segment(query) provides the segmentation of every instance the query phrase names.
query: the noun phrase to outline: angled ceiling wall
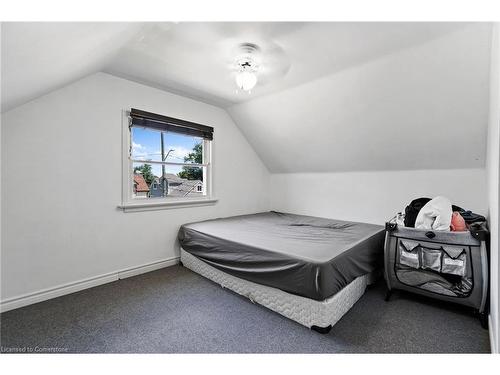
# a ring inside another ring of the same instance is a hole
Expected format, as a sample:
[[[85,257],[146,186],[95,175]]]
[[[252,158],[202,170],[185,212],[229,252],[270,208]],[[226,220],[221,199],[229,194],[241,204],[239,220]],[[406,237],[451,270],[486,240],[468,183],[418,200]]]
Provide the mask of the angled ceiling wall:
[[[483,167],[485,163],[486,137],[488,107],[490,35],[491,24],[475,24],[420,45],[407,48],[301,85],[230,107],[228,111],[271,171],[276,173],[370,170],[397,170]]]
[[[6,111],[17,106],[91,74],[100,71],[126,42],[139,31],[142,25],[138,23],[114,23],[42,22],[2,22],[2,31],[1,56],[2,60],[1,69],[2,112]]]
[[[97,71],[105,71],[186,96],[227,107],[228,111],[271,172],[309,172],[483,167],[485,162],[486,128],[488,105],[490,24],[437,23],[151,23],[2,23],[2,112]],[[268,81],[262,79],[251,95],[235,92],[234,82],[225,64],[232,46],[243,41],[266,43],[278,46],[290,63],[287,72]]]
[[[219,106],[225,107],[250,100],[256,97],[280,91],[373,59],[396,50],[419,44],[465,27],[469,23],[410,22],[402,23],[380,22],[213,22],[93,23],[71,22],[67,23],[41,22],[21,23],[2,23],[2,112],[97,71],[102,71]],[[259,83],[252,91],[251,95],[237,90],[235,84],[235,61],[239,53],[237,47],[242,43],[253,43],[259,45]]]

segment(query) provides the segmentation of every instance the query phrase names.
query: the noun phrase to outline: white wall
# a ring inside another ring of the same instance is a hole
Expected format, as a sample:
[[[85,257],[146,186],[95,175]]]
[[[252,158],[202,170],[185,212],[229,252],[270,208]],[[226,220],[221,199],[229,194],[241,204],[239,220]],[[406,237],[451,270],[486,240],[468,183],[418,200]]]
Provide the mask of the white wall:
[[[491,24],[483,23],[474,25],[420,45],[408,48],[292,88],[231,107],[228,112],[273,173],[325,172],[376,170],[438,169],[455,168],[483,168],[485,164],[486,137],[488,117],[490,41]]]
[[[381,224],[403,209],[412,199],[426,196],[431,197],[442,195],[449,197],[453,203],[476,212],[485,214],[487,210],[486,185],[485,169],[457,169],[453,170],[378,171],[362,172],[328,173],[271,174],[271,207],[275,210],[317,216]]]
[[[491,257],[491,325],[490,330],[492,334],[493,347],[497,352],[500,351],[499,344],[500,333],[499,310],[500,291],[499,284],[500,261],[499,252],[499,196],[500,192],[499,181],[499,165],[500,153],[499,149],[500,139],[500,75],[499,71],[500,61],[500,35],[499,24],[496,24],[493,31],[491,54],[490,100],[490,109],[488,139],[487,162],[488,195],[489,203],[489,220],[491,235],[491,247],[490,251]]]
[[[268,210],[268,191],[269,173],[225,111],[218,108],[105,74],[99,73],[2,114],[2,213],[1,296],[2,300],[123,269],[177,256],[176,234],[180,224],[210,218]],[[183,208],[157,211],[124,213],[116,208],[121,202],[121,151],[122,110],[131,106],[209,125],[215,127],[214,154],[214,191],[219,200],[215,206]]]

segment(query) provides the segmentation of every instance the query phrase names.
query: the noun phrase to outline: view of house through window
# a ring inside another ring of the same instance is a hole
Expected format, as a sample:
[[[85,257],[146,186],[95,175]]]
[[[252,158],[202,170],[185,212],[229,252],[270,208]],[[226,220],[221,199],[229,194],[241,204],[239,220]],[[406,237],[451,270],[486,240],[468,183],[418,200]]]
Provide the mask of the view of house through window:
[[[133,126],[130,128],[131,146],[130,152],[133,174],[133,198],[165,198],[172,197],[181,198],[202,197],[207,194],[206,183],[207,164],[204,157],[206,149],[210,142],[198,137],[171,132],[165,132],[153,129]]]

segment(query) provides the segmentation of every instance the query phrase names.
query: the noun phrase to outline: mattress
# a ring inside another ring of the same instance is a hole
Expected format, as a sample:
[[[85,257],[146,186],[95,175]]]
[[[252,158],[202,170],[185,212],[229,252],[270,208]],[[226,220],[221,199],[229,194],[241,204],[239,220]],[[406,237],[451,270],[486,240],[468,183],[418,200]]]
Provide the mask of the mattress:
[[[335,294],[358,277],[368,274],[381,267],[383,260],[384,227],[376,225],[290,214],[271,211],[262,213],[224,218],[182,225],[178,237],[183,249],[213,267],[233,276],[256,283],[280,289],[286,292],[316,300],[322,301]]]
[[[221,285],[221,286],[248,298],[252,301],[270,309],[309,328],[313,328],[325,334],[355,304],[364,293],[367,286],[376,280],[379,273],[375,272],[358,277],[339,292],[323,301],[318,301],[288,293],[276,288],[266,286],[232,276],[207,264],[181,248],[181,262],[187,268]]]

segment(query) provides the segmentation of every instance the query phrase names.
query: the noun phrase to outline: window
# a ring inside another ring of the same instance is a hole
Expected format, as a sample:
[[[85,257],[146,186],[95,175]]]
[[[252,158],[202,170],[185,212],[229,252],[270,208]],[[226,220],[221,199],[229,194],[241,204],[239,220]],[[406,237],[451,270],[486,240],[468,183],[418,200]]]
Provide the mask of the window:
[[[211,195],[211,147],[213,136],[213,128],[203,125],[133,109],[126,116],[124,131],[124,182],[122,204],[121,208],[146,204],[163,205],[211,202],[215,201]]]

